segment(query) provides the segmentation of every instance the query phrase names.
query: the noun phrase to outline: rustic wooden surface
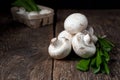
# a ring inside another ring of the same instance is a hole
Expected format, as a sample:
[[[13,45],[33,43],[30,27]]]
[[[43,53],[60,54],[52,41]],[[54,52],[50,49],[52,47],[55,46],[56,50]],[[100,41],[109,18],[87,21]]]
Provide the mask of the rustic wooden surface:
[[[119,38],[120,32],[120,10],[70,10],[66,9],[68,10],[58,10],[57,13],[57,18],[55,30],[53,25],[45,26],[36,29],[32,29],[22,24],[15,22],[13,22],[11,16],[9,15],[0,14],[0,80],[119,80],[120,78],[120,36]],[[111,58],[111,60],[109,64],[111,72],[111,74],[110,75],[100,74],[94,74],[90,71],[86,72],[82,72],[76,69],[75,67],[77,62],[79,61],[74,58],[79,58],[79,57],[75,55],[73,51],[72,50],[71,55],[66,58],[62,60],[55,60],[51,58],[48,54],[47,49],[50,42],[50,40],[54,35],[56,36],[64,29],[63,26],[65,18],[70,14],[75,12],[79,12],[85,14],[87,17],[89,22],[89,26],[92,26],[95,30],[95,34],[106,35],[116,46],[110,54]]]
[[[53,36],[53,25],[45,26],[40,28],[34,29],[32,29],[22,24],[10,21],[6,25],[5,22],[1,22],[0,37],[0,80],[51,80],[52,78],[52,60],[49,56],[47,52],[47,48],[49,44],[50,40]]]

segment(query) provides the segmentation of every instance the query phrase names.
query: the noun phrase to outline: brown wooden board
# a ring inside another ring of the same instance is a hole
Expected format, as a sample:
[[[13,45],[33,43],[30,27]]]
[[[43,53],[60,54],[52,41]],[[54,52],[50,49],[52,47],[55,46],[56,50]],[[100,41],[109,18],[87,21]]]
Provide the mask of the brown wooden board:
[[[63,29],[64,23],[64,21],[67,16],[73,13],[77,12],[85,14],[87,17],[89,22],[89,26],[92,26],[94,28],[95,32],[95,34],[100,35],[107,35],[107,38],[109,38],[109,40],[113,41],[116,46],[110,54],[111,58],[111,61],[109,63],[110,71],[110,75],[103,74],[101,73],[97,74],[93,74],[91,71],[85,72],[80,71],[76,69],[76,64],[78,61],[71,58],[79,58],[73,53],[75,52],[71,52],[72,56],[70,55],[69,57],[62,60],[54,60],[53,75],[53,80],[119,80],[120,78],[120,46],[120,36],[119,38],[120,32],[120,11],[118,10],[72,10],[66,9],[68,10],[58,10],[57,14],[57,18],[56,33],[56,37],[64,28]]]
[[[2,23],[0,30],[0,80],[52,80],[52,58],[50,58],[48,54],[48,50],[47,50],[50,40],[53,36],[53,25],[46,26],[34,29],[29,28],[26,26],[22,24],[15,22],[13,22],[10,20],[12,22],[6,23],[8,24]],[[10,19],[12,18],[8,18]]]
[[[67,16],[72,13],[79,12],[85,14],[87,17],[89,22],[89,26],[92,26],[95,30],[95,34],[106,35],[108,39],[112,41],[115,45],[115,47],[111,53],[110,52],[111,59],[109,63],[109,66],[111,71],[110,75],[100,74],[92,74],[91,70],[87,72],[83,72],[76,69],[76,64],[80,58],[72,51],[70,55],[66,58],[61,60],[54,60],[48,55],[48,51],[47,49],[51,39],[52,38],[54,33],[53,29],[53,25],[46,26],[35,29],[28,28],[28,27],[22,24],[15,22],[13,22],[11,16],[5,15],[0,15],[0,62],[0,80],[119,80],[120,78],[120,37],[119,39],[120,31],[120,10],[75,10],[66,9],[62,10],[58,10],[57,15],[56,27],[55,31],[56,37],[63,29],[64,21]]]

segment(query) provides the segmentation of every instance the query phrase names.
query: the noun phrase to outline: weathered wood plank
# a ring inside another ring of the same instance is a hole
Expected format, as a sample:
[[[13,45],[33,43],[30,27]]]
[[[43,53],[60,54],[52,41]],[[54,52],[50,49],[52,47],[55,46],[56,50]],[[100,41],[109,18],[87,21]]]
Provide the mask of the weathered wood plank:
[[[18,23],[8,22],[10,23],[4,24],[4,22],[1,26],[0,31],[0,67],[0,80],[51,80],[52,78],[52,60],[49,56],[47,50],[47,48],[49,44],[50,40],[53,36],[53,25],[46,26],[35,29],[28,28],[28,27],[22,24]],[[2,28],[3,27],[5,28]]]
[[[78,71],[75,66],[76,66],[77,60],[74,60],[70,59],[70,57],[63,60],[54,60],[53,78],[53,80],[119,80],[120,78],[120,47],[120,36],[119,38],[120,32],[120,27],[119,29],[120,21],[120,11],[118,10],[110,10],[112,11],[104,10],[105,11],[101,10],[102,11],[96,10],[65,10],[58,10],[57,15],[58,20],[57,18],[56,33],[56,35],[57,37],[58,33],[64,29],[63,27],[64,21],[67,16],[72,13],[78,12],[82,13],[86,15],[89,21],[89,26],[93,26],[94,30],[95,28],[95,33],[98,34],[102,35],[106,34],[110,40],[114,42],[115,45],[117,45],[114,49],[110,54],[111,56],[111,60],[109,64],[111,72],[111,74],[110,75],[100,74],[96,74],[96,75],[91,72],[92,71],[84,72]],[[71,56],[71,58],[75,56],[74,53],[75,52],[70,53],[74,55]]]

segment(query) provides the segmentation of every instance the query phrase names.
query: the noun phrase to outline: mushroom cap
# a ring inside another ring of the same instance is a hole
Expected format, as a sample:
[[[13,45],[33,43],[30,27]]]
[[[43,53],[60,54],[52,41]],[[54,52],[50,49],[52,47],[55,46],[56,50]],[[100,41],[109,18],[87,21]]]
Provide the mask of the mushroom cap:
[[[51,11],[47,9],[43,9],[38,13],[42,15],[51,13]]]
[[[22,6],[21,8],[20,6],[19,11],[17,11],[17,14],[25,14],[26,11],[25,10]]]
[[[83,40],[85,35],[79,32],[80,33],[78,33],[73,37],[72,42],[73,49],[77,55],[83,58],[88,58],[94,55],[96,51],[96,47],[95,47],[94,43],[90,43],[89,45],[85,45],[84,40]]]
[[[55,59],[62,59],[69,55],[71,50],[71,43],[68,39],[62,38],[60,38],[56,39],[58,38],[54,38],[50,41],[53,42],[49,45],[48,50],[50,56]]]
[[[34,11],[32,11],[27,14],[30,16],[39,15],[38,12]]]
[[[73,41],[72,40],[73,35],[72,35],[68,32],[65,30],[63,30],[63,31],[59,33],[58,38],[65,38],[69,40],[69,41]]]
[[[64,26],[65,30],[72,34],[75,34],[82,31],[86,29],[88,25],[88,21],[86,16],[80,13],[74,13],[70,15],[65,19],[64,24]]]

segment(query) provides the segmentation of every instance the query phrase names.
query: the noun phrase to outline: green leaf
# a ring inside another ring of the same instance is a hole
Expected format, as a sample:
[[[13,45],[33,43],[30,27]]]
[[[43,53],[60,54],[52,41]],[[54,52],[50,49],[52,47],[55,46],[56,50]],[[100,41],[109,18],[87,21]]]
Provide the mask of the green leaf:
[[[92,58],[90,66],[91,64],[91,67],[96,67],[96,58],[94,58],[96,57]]]
[[[100,42],[100,46],[103,46],[101,48],[106,51],[109,52],[110,51],[112,47],[104,42],[105,41],[98,41]]]
[[[106,62],[102,63],[104,64],[105,73],[109,74],[110,72],[109,68]]]
[[[27,6],[28,5],[32,10],[33,11],[39,11],[39,9],[37,5],[38,4],[35,4],[34,0],[24,0]]]
[[[24,7],[26,10],[30,12],[31,11],[40,11],[40,10],[37,5],[34,1],[35,0],[17,0],[13,3],[12,4],[12,5],[20,7]]]
[[[41,10],[37,5],[34,0],[31,0],[31,2],[34,6],[36,10],[36,11],[40,11]]]
[[[110,72],[108,65],[108,61],[110,60],[110,56],[109,53],[112,49],[114,46],[110,41],[104,38],[99,37],[97,42],[96,45],[96,53],[93,57],[86,59],[82,59],[77,65],[77,69],[84,71],[86,71],[91,67],[93,71],[95,74],[99,72],[100,72],[104,73],[109,74]]]
[[[104,55],[102,56],[104,56],[106,61],[108,62],[110,59],[110,58],[109,54],[105,51],[104,50]]]
[[[108,52],[111,51],[114,46],[111,42],[104,38],[99,38],[99,40],[98,40],[102,49]]]
[[[25,2],[20,0],[17,0],[13,3],[11,4],[18,7],[24,7],[27,11],[31,11],[31,9],[28,5],[27,6]]]
[[[105,42],[113,47],[115,47],[115,45],[110,41],[105,38],[104,39]]]
[[[90,59],[82,59],[82,61],[81,59],[77,65],[77,69],[81,70],[82,71],[87,71],[89,69]]]
[[[101,50],[97,50],[96,62],[96,66],[99,67],[102,62],[102,60],[100,54],[102,54]]]
[[[106,72],[104,66],[104,64],[102,64],[101,67],[101,72],[105,74]]]
[[[92,68],[94,73],[96,74],[97,73],[100,71],[100,65],[97,69],[97,66],[96,68]]]

